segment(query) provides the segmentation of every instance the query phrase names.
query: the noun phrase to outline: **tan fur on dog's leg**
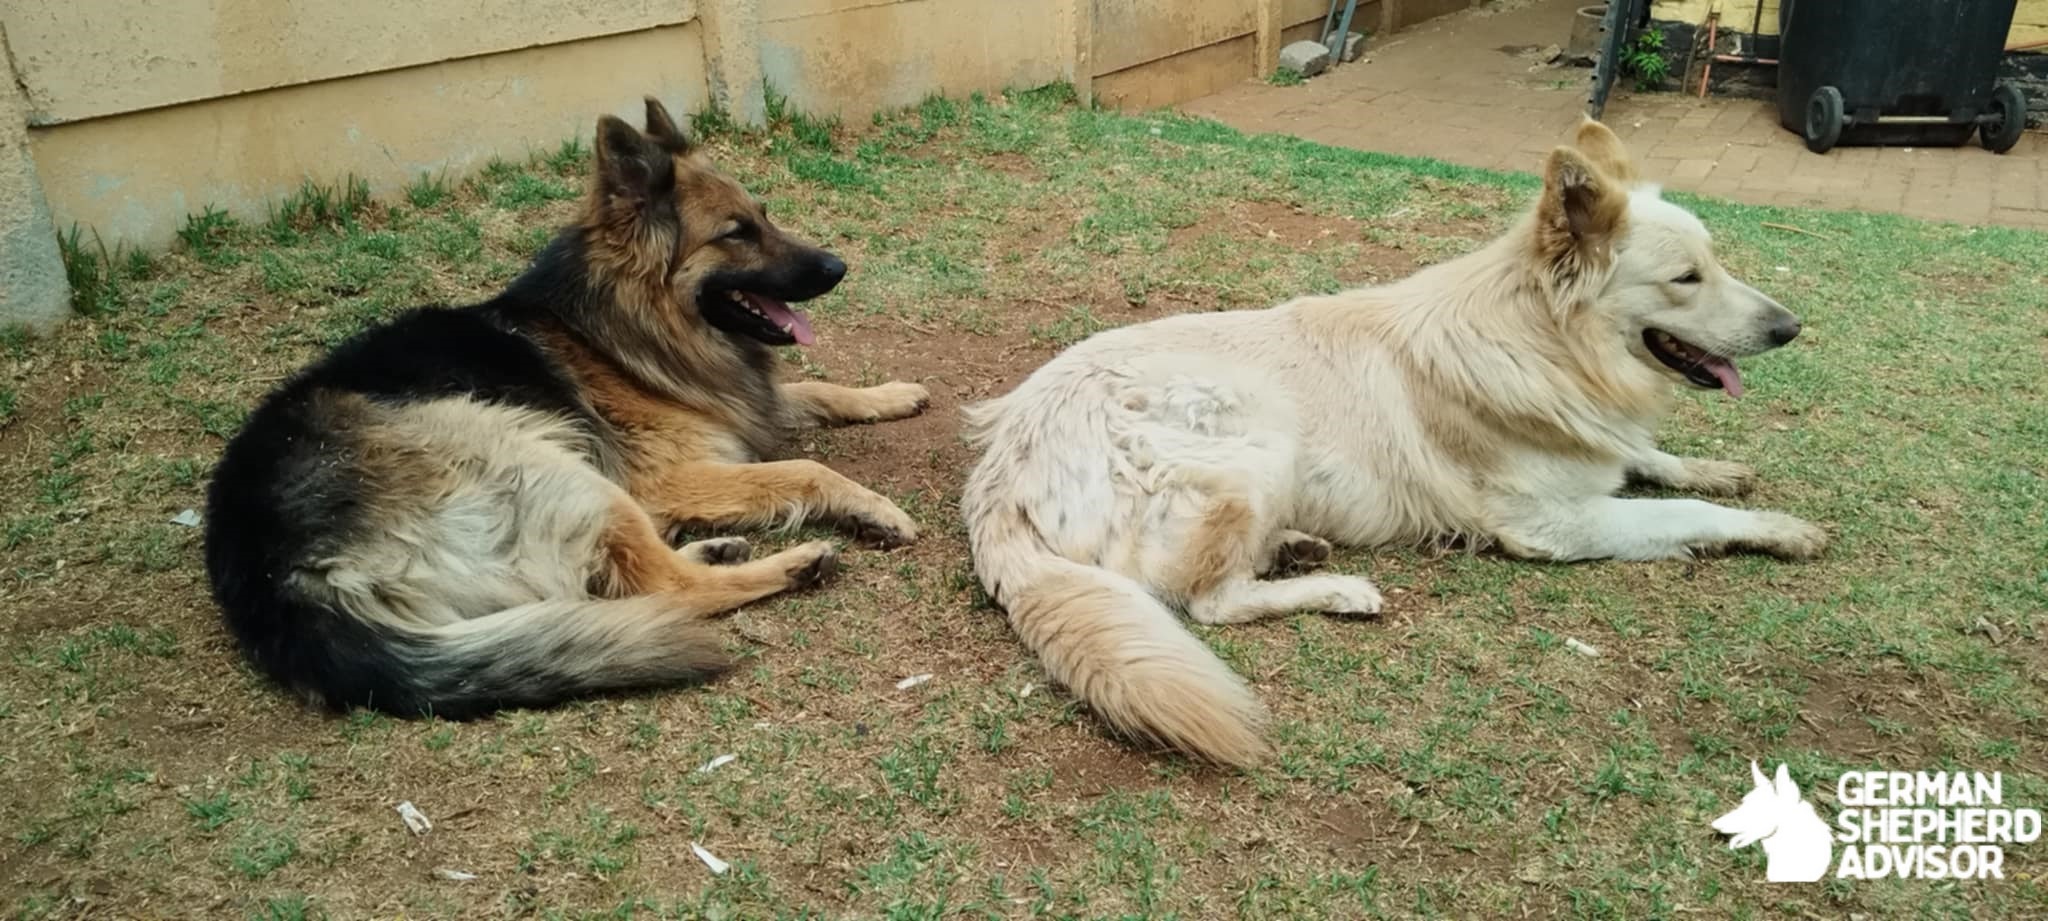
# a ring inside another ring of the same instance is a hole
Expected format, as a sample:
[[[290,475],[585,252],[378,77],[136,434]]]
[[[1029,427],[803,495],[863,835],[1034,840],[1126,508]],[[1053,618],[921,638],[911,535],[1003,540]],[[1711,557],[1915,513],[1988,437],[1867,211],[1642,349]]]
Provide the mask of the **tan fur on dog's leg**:
[[[668,469],[639,489],[642,498],[662,516],[693,528],[761,526],[789,521],[828,520],[847,524],[861,537],[886,546],[911,543],[919,532],[914,522],[888,499],[809,459],[753,464],[682,464]]]
[[[831,574],[836,564],[836,549],[827,541],[814,541],[753,562],[714,565],[694,559],[695,554],[670,549],[661,539],[648,515],[623,494],[614,507],[613,518],[600,542],[606,563],[598,581],[601,590],[615,599],[657,593],[673,599],[676,609],[687,616],[710,617],[730,612],[741,605],[775,594],[816,584]]]
[[[1249,503],[1241,497],[1228,496],[1213,500],[1182,551],[1180,571],[1164,584],[1168,591],[1185,598],[1196,598],[1210,594],[1217,585],[1227,580],[1244,578],[1254,570],[1256,561],[1252,553],[1258,522]]]
[[[783,385],[782,394],[789,404],[815,424],[826,425],[869,423],[898,420],[919,415],[930,403],[928,389],[916,383],[896,381],[865,388],[851,388],[823,382],[801,382]]]

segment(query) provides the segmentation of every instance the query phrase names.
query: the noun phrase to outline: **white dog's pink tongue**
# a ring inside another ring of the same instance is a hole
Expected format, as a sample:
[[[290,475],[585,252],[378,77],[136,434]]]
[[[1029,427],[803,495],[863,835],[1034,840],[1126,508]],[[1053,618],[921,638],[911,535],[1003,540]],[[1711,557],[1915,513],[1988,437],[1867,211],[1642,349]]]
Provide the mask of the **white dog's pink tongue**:
[[[782,301],[750,292],[743,292],[751,306],[791,335],[799,345],[809,346],[815,343],[814,333],[807,317],[801,312],[793,309]]]
[[[1743,395],[1744,389],[1738,370],[1732,361],[1717,357],[1707,357],[1700,365],[1714,375],[1720,382],[1724,391],[1733,399],[1738,399]]]

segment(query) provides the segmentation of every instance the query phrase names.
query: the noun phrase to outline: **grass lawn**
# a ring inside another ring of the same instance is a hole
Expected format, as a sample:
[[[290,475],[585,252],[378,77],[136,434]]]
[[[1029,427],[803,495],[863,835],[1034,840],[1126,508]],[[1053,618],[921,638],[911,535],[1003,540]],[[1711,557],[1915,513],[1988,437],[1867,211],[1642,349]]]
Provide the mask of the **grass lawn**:
[[[2048,807],[2048,370],[2048,235],[1858,215],[1695,203],[1732,268],[1803,315],[1808,331],[1787,349],[1747,362],[1750,396],[1688,395],[1665,435],[1669,449],[1751,463],[1765,482],[1744,504],[1803,515],[1836,535],[1825,559],[1801,566],[1745,557],[1662,564],[1545,565],[1398,550],[1340,555],[1337,569],[1368,574],[1389,590],[1389,613],[1361,623],[1300,616],[1201,632],[1276,711],[1278,761],[1248,776],[1213,771],[1116,741],[1046,678],[973,584],[954,501],[970,456],[956,438],[959,406],[1005,390],[1062,346],[1104,327],[1186,311],[1262,307],[1286,296],[1390,279],[1473,247],[1505,224],[1535,190],[1534,180],[1240,134],[1203,120],[1093,112],[1044,91],[923,107],[851,129],[782,114],[774,132],[743,135],[698,119],[717,160],[769,200],[778,220],[844,254],[853,274],[812,310],[822,342],[789,358],[788,373],[852,383],[917,378],[936,398],[923,418],[807,438],[804,451],[897,499],[929,535],[902,551],[850,548],[836,583],[742,611],[730,623],[747,663],[714,685],[456,723],[317,715],[242,666],[207,596],[198,531],[172,520],[200,503],[211,463],[255,399],[302,361],[381,316],[417,303],[481,299],[507,282],[574,207],[589,160],[577,144],[373,204],[354,183],[307,187],[259,225],[197,215],[176,252],[142,258],[71,245],[83,317],[50,338],[0,340],[0,898],[11,917],[707,917],[712,918],[2024,917],[2048,915],[2048,842],[2008,848],[2006,881],[1765,884],[1760,850],[1730,851],[1708,825],[1748,788],[1748,759],[1788,762],[1826,818],[1842,769],[2005,771],[2007,805]],[[410,800],[436,824],[415,838],[393,808]],[[733,865],[716,878],[692,855],[692,841]]]

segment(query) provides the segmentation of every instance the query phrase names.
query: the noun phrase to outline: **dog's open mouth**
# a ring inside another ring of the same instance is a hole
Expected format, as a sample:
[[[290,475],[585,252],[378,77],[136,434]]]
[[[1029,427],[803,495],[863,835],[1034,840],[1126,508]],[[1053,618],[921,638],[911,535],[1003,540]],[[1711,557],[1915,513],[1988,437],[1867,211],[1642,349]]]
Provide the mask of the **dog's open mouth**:
[[[1732,398],[1739,398],[1743,392],[1743,385],[1738,371],[1733,361],[1683,341],[1661,330],[1647,328],[1642,335],[1646,349],[1661,362],[1681,374],[1689,383],[1704,389],[1722,389]]]
[[[815,336],[807,316],[784,301],[762,294],[747,291],[714,289],[706,291],[702,299],[707,309],[707,318],[730,332],[745,335],[770,345],[796,344],[806,346],[814,344]]]

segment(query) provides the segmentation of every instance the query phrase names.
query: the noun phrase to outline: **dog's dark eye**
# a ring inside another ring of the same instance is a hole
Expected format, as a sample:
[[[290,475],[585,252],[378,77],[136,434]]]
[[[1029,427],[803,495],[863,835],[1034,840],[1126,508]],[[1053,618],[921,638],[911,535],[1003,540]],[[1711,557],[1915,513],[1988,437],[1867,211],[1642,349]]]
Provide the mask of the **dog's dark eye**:
[[[721,239],[747,239],[753,237],[759,229],[752,222],[741,220],[735,222],[721,235]]]
[[[1701,275],[1696,271],[1689,271],[1673,281],[1677,284],[1688,285],[1701,283]]]

